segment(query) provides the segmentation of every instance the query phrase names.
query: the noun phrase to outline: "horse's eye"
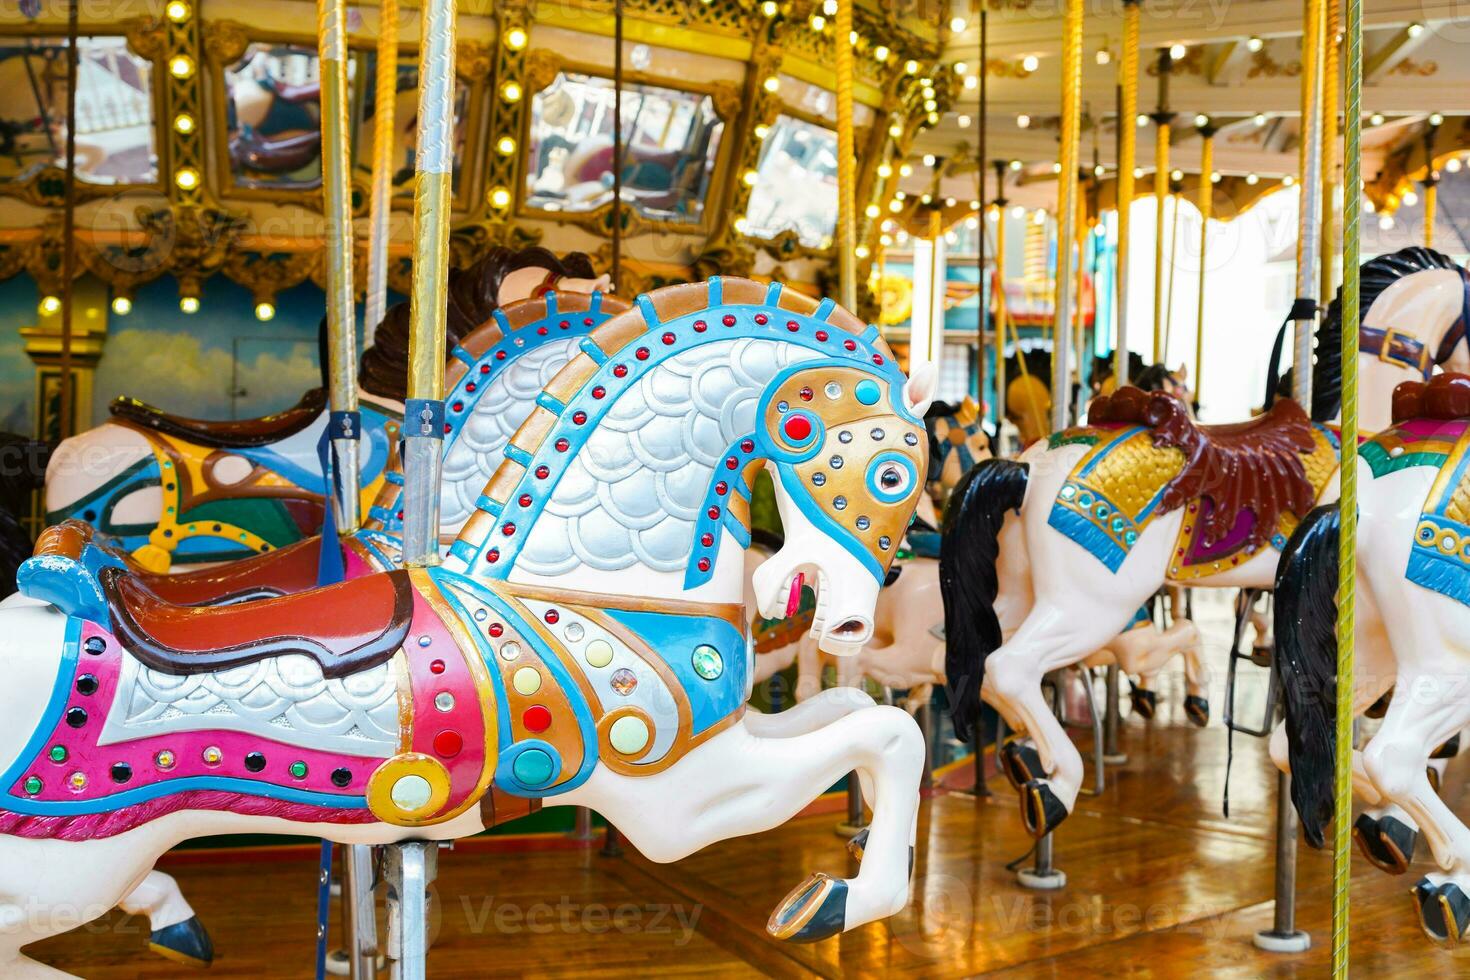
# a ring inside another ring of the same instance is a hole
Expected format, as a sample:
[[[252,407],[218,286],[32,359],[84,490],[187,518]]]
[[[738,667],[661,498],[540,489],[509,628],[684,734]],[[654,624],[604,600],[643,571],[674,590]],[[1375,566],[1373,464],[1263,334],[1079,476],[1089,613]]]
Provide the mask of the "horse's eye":
[[[908,474],[905,469],[895,464],[888,464],[881,469],[878,476],[878,485],[884,492],[896,494],[907,489]]]

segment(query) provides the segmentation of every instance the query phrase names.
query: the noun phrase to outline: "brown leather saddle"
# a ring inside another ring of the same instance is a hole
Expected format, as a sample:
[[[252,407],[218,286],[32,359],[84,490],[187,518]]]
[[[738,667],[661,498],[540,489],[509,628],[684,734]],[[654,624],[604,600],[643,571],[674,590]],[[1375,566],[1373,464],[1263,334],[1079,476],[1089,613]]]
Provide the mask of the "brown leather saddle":
[[[310,590],[317,586],[321,542],[319,538],[309,538],[249,558],[176,574],[159,574],[134,569],[134,577],[160,599],[175,606],[221,605],[252,601]]]
[[[154,670],[173,675],[189,675],[226,669],[278,656],[297,654],[313,657],[327,678],[342,677],[386,663],[404,643],[414,611],[414,590],[407,570],[366,576],[318,589],[242,604],[219,606],[180,606],[163,601],[123,569],[106,568],[99,575],[116,638],[131,655]]]
[[[1295,401],[1280,399],[1263,415],[1243,423],[1207,426],[1195,424],[1182,400],[1163,391],[1145,392],[1130,386],[1094,400],[1089,409],[1090,424],[1139,424],[1151,428],[1156,446],[1179,449],[1184,455],[1184,465],[1164,490],[1159,509],[1163,513],[1202,498],[1209,502],[1201,517],[1207,540],[1219,540],[1231,531],[1243,509],[1255,514],[1250,540],[1257,545],[1271,536],[1283,511],[1303,517],[1313,505],[1317,491],[1307,473],[1303,459],[1316,449],[1313,422]]]
[[[308,428],[323,412],[327,406],[326,391],[318,388],[307,391],[296,405],[276,414],[245,420],[200,420],[171,414],[137,399],[121,396],[112,403],[109,409],[114,418],[213,449],[227,449],[264,446],[280,442]]]

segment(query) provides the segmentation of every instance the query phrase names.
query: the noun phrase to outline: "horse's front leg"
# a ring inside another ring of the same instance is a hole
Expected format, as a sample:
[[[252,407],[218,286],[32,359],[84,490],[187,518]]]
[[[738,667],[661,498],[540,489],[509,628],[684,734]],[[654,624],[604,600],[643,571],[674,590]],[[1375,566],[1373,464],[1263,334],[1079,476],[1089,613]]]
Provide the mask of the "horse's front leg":
[[[145,916],[150,922],[150,949],[164,957],[190,966],[203,967],[210,965],[213,958],[212,942],[173,877],[154,869],[141,883],[119,902],[119,907],[128,914]]]
[[[898,707],[876,706],[852,712],[815,732],[777,739],[758,737],[740,723],[707,741],[666,771],[645,776],[622,776],[601,767],[564,801],[590,806],[608,817],[644,855],[657,862],[672,862],[714,842],[769,829],[784,823],[849,771],[856,769],[872,787],[868,795],[873,811],[857,876],[846,880],[815,872],[786,896],[772,915],[767,929],[778,938],[810,942],[896,913],[906,904],[924,753],[923,737],[912,719]]]

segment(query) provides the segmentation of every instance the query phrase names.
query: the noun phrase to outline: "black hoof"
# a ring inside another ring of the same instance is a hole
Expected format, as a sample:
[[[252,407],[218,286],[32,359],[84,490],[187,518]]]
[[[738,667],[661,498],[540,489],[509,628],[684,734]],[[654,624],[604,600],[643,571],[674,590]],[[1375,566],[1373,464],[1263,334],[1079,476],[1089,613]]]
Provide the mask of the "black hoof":
[[[1151,720],[1155,717],[1158,697],[1157,693],[1134,685],[1130,690],[1130,701],[1134,712],[1145,719]]]
[[[1195,725],[1202,728],[1207,726],[1210,715],[1209,702],[1204,698],[1188,694],[1185,699],[1184,706],[1187,717]]]
[[[1385,716],[1393,696],[1393,689],[1391,689],[1378,698],[1364,713],[1365,717],[1373,719],[1380,719]]]
[[[784,899],[772,914],[767,924],[768,933],[775,938],[796,942],[815,942],[843,931],[848,887],[846,882],[819,872],[813,874]]]
[[[1269,643],[1262,643],[1253,645],[1250,655],[1250,658],[1254,665],[1265,668],[1270,667],[1273,657],[1273,645]]]
[[[1013,787],[1020,791],[1029,781],[1046,779],[1038,750],[1031,743],[1024,741],[1018,736],[1009,737],[1002,747],[1003,770]]]
[[[1033,780],[1022,787],[1021,800],[1022,817],[1028,832],[1033,838],[1039,839],[1055,829],[1068,815],[1068,811],[1046,783],[1040,780]]]
[[[208,934],[195,915],[185,921],[153,931],[150,937],[150,949],[159,955],[176,962],[189,966],[203,968],[211,965],[213,958],[212,943]]]
[[[1397,875],[1405,873],[1412,861],[1417,841],[1417,832],[1392,815],[1377,819],[1366,813],[1360,815],[1354,823],[1353,836],[1365,858],[1372,864],[1388,874]]]
[[[849,852],[857,861],[861,862],[865,851],[865,847],[869,834],[869,828],[864,828],[847,841],[846,845]]]
[[[1437,943],[1444,945],[1456,945],[1464,941],[1466,928],[1470,923],[1470,899],[1454,882],[1446,882],[1436,886],[1426,877],[1418,882],[1412,891],[1417,903],[1421,925],[1426,934]]]
[[[1431,759],[1452,759],[1460,752],[1460,734],[1457,733],[1437,748],[1430,756]]]

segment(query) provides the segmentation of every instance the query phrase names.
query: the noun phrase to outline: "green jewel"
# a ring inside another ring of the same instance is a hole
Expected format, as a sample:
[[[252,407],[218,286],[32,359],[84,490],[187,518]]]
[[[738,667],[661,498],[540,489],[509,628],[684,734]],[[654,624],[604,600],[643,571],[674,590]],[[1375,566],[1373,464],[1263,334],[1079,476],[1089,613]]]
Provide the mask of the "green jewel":
[[[707,644],[702,644],[694,650],[692,661],[695,670],[701,678],[708,680],[714,680],[721,676],[723,669],[723,663],[722,656],[716,648]]]
[[[289,769],[291,775],[298,779],[305,778],[308,772],[308,768],[306,763],[302,761],[297,761],[292,763]]]
[[[68,757],[68,750],[63,745],[55,745],[50,749],[49,758],[56,763],[61,763],[66,761]]]
[[[43,785],[41,779],[33,775],[24,780],[24,789],[27,794],[33,796],[37,794],[41,791]]]

